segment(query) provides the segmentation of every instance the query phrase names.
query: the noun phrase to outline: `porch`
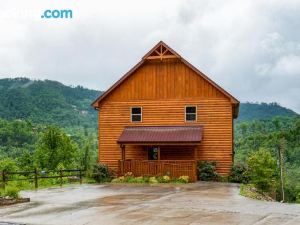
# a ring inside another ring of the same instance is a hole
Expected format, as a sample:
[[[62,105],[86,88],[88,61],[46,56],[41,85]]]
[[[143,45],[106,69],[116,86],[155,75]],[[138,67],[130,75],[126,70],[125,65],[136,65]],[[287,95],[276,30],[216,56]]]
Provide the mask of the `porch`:
[[[120,145],[121,155],[121,159],[118,163],[118,171],[119,175],[123,175],[128,172],[132,172],[134,176],[159,176],[168,175],[172,177],[189,176],[190,182],[195,182],[197,179],[196,165],[197,155],[197,146],[201,143],[202,137],[202,126],[142,126],[144,127],[135,126],[133,127],[125,127],[118,141]],[[126,158],[126,146],[131,150],[130,159]],[[134,151],[131,147],[134,146]],[[137,154],[132,154],[133,151]]]
[[[132,172],[136,176],[160,176],[167,175],[171,177],[189,176],[190,182],[195,182],[197,179],[196,164],[196,160],[119,160],[118,166],[120,175],[124,175],[128,172]]]

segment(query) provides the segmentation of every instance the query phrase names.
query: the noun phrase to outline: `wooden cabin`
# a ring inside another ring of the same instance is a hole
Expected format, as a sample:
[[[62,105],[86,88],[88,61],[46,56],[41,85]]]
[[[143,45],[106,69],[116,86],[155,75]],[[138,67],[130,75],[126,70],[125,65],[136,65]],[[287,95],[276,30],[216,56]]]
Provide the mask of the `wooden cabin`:
[[[196,162],[202,160],[217,161],[217,171],[224,176],[229,173],[233,160],[233,119],[238,117],[239,101],[219,86],[208,77],[193,66],[167,45],[161,41],[148,52],[137,65],[136,65],[102,95],[92,103],[93,107],[99,111],[99,161],[107,165],[121,175],[127,172],[131,172],[136,176],[147,175],[151,176],[162,175],[178,176],[185,175],[189,176],[191,181],[196,181]]]

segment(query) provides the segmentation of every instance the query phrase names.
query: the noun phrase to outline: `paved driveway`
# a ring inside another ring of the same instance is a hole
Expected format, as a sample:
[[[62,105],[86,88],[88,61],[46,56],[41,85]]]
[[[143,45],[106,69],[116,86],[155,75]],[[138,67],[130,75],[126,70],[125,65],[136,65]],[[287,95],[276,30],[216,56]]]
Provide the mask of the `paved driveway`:
[[[156,186],[108,185],[85,185],[23,192],[23,196],[30,197],[32,202],[1,208],[0,209],[0,222],[13,222],[22,224],[46,224],[81,225],[85,224],[89,225],[102,224],[104,225],[115,224],[187,224],[216,225],[214,224],[231,225],[239,224],[248,225],[252,224],[259,225],[267,224],[278,225],[286,224],[284,225],[300,224],[300,205],[292,204],[283,204],[272,202],[265,202],[248,199],[238,195],[238,187],[232,184],[218,183],[207,183],[202,182],[198,183],[185,185],[179,187],[165,186]]]

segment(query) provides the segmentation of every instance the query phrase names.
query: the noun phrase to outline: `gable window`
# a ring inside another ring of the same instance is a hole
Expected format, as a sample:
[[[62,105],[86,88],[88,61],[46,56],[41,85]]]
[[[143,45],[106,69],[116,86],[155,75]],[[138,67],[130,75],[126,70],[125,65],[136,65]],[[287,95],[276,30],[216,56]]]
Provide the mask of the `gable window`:
[[[196,106],[186,106],[185,109],[185,121],[188,122],[192,122],[197,120],[197,110]]]
[[[140,107],[132,107],[131,110],[131,122],[141,122],[142,120],[142,108]]]

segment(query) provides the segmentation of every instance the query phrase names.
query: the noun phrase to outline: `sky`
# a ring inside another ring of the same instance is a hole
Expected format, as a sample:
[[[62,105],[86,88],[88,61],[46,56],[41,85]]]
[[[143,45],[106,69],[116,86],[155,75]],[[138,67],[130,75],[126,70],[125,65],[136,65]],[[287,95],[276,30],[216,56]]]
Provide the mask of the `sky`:
[[[78,85],[97,90],[106,90],[140,60],[161,39],[187,60],[242,102],[277,102],[300,113],[300,1],[290,0],[250,0],[222,0],[218,1],[210,0],[134,0],[119,1],[83,0],[0,0],[0,78],[27,77],[35,79],[43,79],[56,80],[68,85]],[[72,9],[73,19],[42,19],[41,16],[46,9]]]

